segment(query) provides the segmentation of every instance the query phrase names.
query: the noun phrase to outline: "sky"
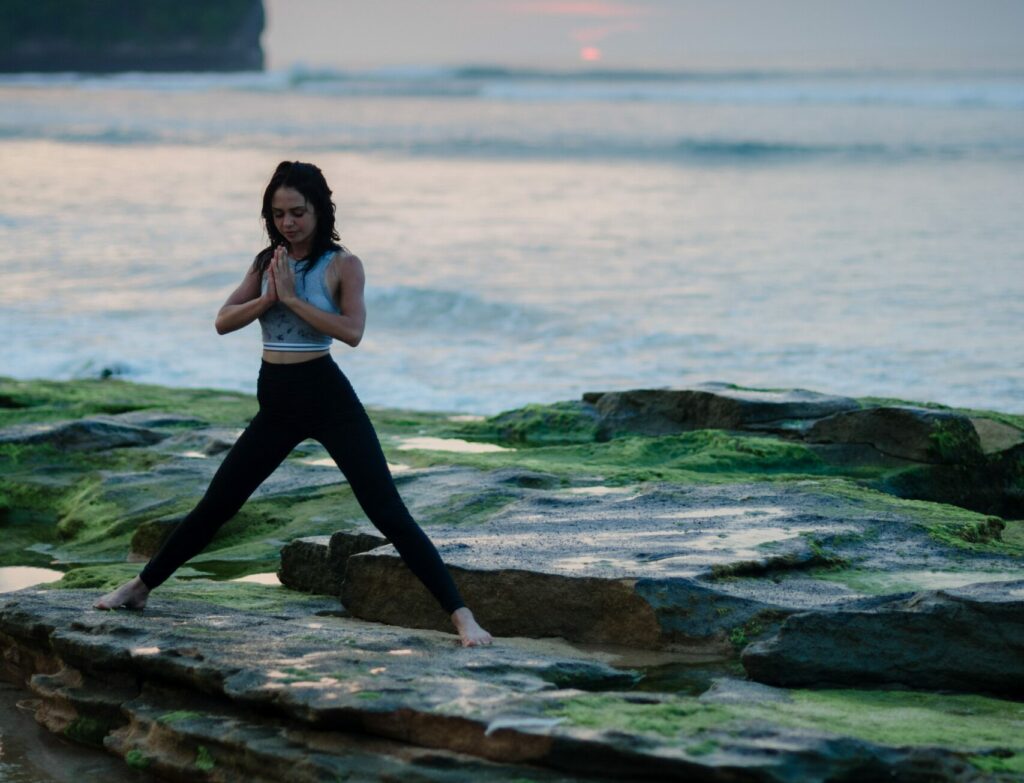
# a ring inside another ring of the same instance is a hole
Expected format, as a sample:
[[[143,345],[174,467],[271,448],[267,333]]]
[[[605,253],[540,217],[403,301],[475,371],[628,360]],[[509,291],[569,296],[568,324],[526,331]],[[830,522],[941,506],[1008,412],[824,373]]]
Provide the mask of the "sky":
[[[405,66],[478,64],[561,69],[587,68],[730,69],[755,68],[1024,69],[1024,0],[606,0],[592,1],[534,0],[265,0],[268,21],[263,41],[269,69],[281,69],[296,65],[353,69]]]

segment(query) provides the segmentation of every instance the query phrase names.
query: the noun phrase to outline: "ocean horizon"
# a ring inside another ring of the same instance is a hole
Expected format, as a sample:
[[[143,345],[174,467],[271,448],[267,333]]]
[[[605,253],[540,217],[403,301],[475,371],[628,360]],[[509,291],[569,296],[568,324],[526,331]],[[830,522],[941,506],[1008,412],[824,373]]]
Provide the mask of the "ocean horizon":
[[[342,242],[362,258],[367,272],[368,331],[357,350],[335,343],[334,355],[367,405],[488,414],[526,404],[578,398],[584,391],[679,386],[715,380],[762,388],[796,388],[1024,412],[1024,225],[1024,71],[930,70],[551,71],[466,65],[347,71],[306,67],[237,74],[20,74],[0,77],[0,146],[9,196],[0,207],[4,285],[0,290],[0,374],[21,378],[121,377],[141,382],[253,391],[259,360],[258,326],[219,338],[212,328],[215,313],[265,241],[258,216],[262,189],[279,160],[310,160],[322,168],[334,190]]]

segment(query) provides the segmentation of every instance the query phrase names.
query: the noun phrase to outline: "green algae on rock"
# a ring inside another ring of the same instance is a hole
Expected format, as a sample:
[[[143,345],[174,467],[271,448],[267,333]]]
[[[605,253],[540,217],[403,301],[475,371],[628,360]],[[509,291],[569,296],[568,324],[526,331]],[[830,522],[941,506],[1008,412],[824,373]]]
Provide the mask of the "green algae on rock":
[[[587,433],[594,429],[594,440],[601,441],[640,434],[668,436],[686,432],[723,429],[734,435],[772,435],[803,444],[826,465],[826,471],[797,461],[792,473],[845,475],[902,497],[949,502],[986,513],[1024,518],[1024,417],[993,412],[951,409],[936,405],[834,398],[802,390],[768,390],[746,389],[729,384],[707,384],[689,389],[666,389],[586,393],[580,403],[558,403],[548,406],[530,406],[466,426],[467,437],[541,443],[587,443]],[[658,472],[653,478],[686,479]]]
[[[0,427],[25,422],[42,423],[81,418],[96,414],[120,414],[136,411],[187,411],[190,418],[217,424],[241,425],[255,414],[258,405],[252,395],[213,389],[181,389],[128,382],[114,379],[65,381],[21,380],[0,377]]]
[[[577,401],[566,401],[545,405],[533,404],[492,416],[482,421],[464,425],[463,430],[476,438],[532,445],[557,445],[594,442],[598,434],[597,423],[598,417],[592,406]]]

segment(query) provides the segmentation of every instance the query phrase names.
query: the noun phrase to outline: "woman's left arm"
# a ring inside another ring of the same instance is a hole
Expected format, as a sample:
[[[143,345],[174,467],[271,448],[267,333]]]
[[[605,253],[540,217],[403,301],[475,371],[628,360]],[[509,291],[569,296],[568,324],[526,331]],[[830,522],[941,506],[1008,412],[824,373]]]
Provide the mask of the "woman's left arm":
[[[365,277],[362,263],[356,255],[348,254],[337,258],[331,262],[335,268],[339,288],[338,303],[341,314],[328,313],[295,296],[294,274],[283,256],[275,265],[275,276],[279,301],[290,309],[303,320],[319,331],[354,347],[360,343],[365,328],[366,312],[364,299]]]

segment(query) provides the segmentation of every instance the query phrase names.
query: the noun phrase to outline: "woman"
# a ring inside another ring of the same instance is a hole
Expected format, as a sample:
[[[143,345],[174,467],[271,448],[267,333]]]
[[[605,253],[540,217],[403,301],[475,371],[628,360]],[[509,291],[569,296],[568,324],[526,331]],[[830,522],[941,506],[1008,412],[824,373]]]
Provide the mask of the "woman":
[[[466,606],[433,544],[411,517],[395,487],[373,426],[346,377],[329,356],[330,341],[336,338],[355,348],[362,339],[365,324],[364,273],[361,261],[338,244],[332,193],[319,168],[309,163],[282,162],[265,190],[261,212],[271,244],[259,253],[238,288],[228,298],[216,317],[216,330],[223,335],[259,319],[263,330],[263,359],[256,389],[260,409],[228,454],[203,497],[137,577],[96,601],[97,609],[143,609],[150,592],[165,581],[182,564],[199,553],[298,443],[312,437],[323,444],[348,480],[357,499],[372,523],[389,539],[409,567],[448,612],[464,646],[491,644],[492,640]]]

